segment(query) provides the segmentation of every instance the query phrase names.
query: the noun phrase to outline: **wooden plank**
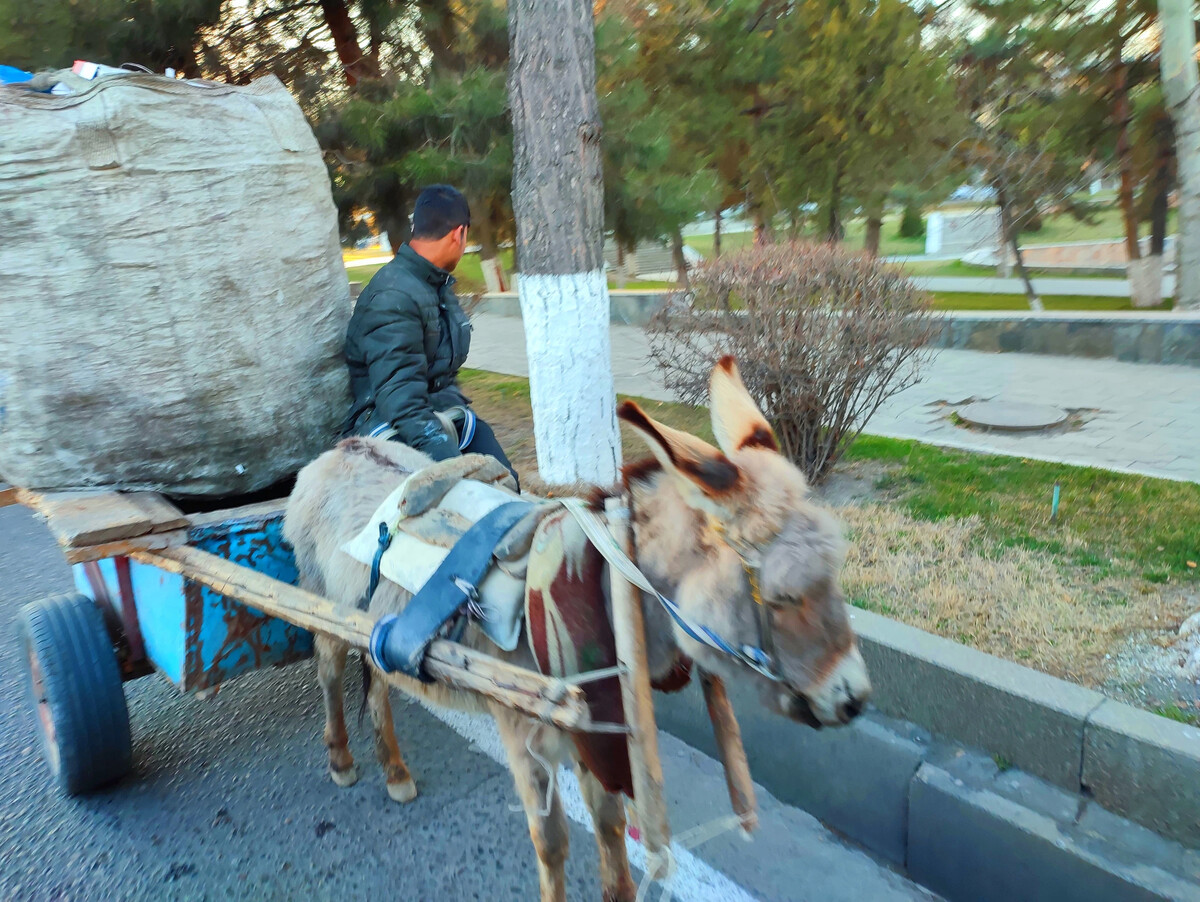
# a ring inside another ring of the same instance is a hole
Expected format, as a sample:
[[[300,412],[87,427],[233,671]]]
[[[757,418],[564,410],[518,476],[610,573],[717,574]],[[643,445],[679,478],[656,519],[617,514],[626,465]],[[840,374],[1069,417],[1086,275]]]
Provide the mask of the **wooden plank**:
[[[187,518],[189,524],[193,527],[205,527],[218,525],[233,521],[259,519],[268,519],[283,515],[288,499],[284,498],[215,511],[192,514]]]
[[[187,530],[176,530],[168,532],[155,533],[88,546],[71,547],[63,549],[64,556],[69,564],[83,563],[116,557],[133,556],[135,552],[166,549],[185,545],[189,539]]]
[[[68,548],[87,546],[177,529],[187,525],[187,520],[179,510],[156,493],[80,492],[47,493],[19,490],[19,500],[32,507],[45,518],[52,533],[61,545]]]
[[[739,816],[743,830],[749,833],[757,828],[758,821],[755,791],[738,723],[721,677],[700,670],[701,682],[720,757],[724,767],[729,795],[734,812]]]
[[[367,646],[375,619],[363,612],[338,609],[327,599],[190,546],[154,551],[135,551],[130,555],[140,562],[187,577],[229,597],[309,631],[327,633],[362,649]],[[432,643],[427,660],[427,671],[440,682],[461,690],[475,692],[532,717],[573,732],[588,730],[591,721],[584,693],[579,687],[520,668],[481,652],[438,639]],[[405,679],[390,674],[389,681],[404,688]]]
[[[653,880],[664,880],[669,876],[670,856],[670,829],[664,796],[662,767],[659,753],[646,649],[644,620],[640,592],[623,578],[615,568],[609,567],[617,659],[623,670],[620,676],[625,721],[629,728],[627,739],[638,823],[647,853],[647,871]],[[628,510],[618,498],[609,498],[606,502],[610,530],[619,547],[627,554],[632,553],[631,530]]]
[[[20,503],[19,494],[19,490],[15,487],[0,481],[0,508],[6,507]]]
[[[188,518],[170,501],[156,492],[138,492],[125,494],[125,498],[143,511],[151,524],[150,532],[163,532],[182,528],[188,526]]]

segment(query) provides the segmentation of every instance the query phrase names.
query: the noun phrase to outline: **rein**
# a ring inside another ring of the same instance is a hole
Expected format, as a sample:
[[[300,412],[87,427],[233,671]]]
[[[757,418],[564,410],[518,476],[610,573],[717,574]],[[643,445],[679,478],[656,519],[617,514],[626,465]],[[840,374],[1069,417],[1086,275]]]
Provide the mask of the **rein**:
[[[690,620],[675,603],[657,590],[613,538],[602,517],[578,499],[559,499],[560,503],[571,513],[588,538],[608,563],[629,582],[657,599],[681,630],[693,640],[728,656],[772,681],[782,682],[784,678],[775,662],[773,637],[768,610],[762,599],[757,574],[758,564],[752,564],[732,542],[719,524],[715,526],[722,539],[738,554],[751,587],[759,630],[759,646],[744,645],[738,647],[726,641],[708,627]],[[632,496],[621,516],[630,516],[632,509]]]

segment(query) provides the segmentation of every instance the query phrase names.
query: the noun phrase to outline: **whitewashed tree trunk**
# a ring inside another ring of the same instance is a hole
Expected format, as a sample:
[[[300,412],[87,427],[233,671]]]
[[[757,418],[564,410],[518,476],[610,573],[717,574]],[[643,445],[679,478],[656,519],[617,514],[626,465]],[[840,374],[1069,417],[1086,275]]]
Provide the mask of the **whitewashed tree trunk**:
[[[488,293],[504,292],[508,290],[508,284],[506,279],[502,262],[498,256],[485,259],[481,259],[481,267]]]
[[[1178,257],[1176,289],[1177,307],[1200,310],[1200,94],[1198,69],[1195,55],[1195,37],[1192,0],[1159,0],[1159,11],[1162,34],[1161,68],[1165,95],[1175,124],[1178,182]]]
[[[509,0],[510,63],[509,90],[514,122],[514,170],[513,199],[521,273],[520,300],[525,326],[539,475],[548,483],[589,482],[608,485],[616,480],[620,461],[620,434],[617,425],[610,350],[609,302],[603,255],[603,192],[600,147],[601,127],[595,90],[595,42],[592,4],[586,0]]]
[[[627,281],[636,281],[638,278],[638,269],[637,252],[636,247],[632,247],[626,250],[624,261],[624,276]]]
[[[1130,283],[1132,304],[1135,308],[1155,307],[1162,303],[1163,256],[1150,254],[1135,260],[1128,260],[1126,265],[1128,278]]]

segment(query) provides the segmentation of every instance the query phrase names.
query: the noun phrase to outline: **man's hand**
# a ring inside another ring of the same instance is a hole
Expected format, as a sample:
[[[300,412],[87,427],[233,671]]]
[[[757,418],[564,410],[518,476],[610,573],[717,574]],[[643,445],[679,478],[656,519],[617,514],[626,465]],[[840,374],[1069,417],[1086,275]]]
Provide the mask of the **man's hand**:
[[[428,455],[436,461],[444,460],[461,456],[457,440],[448,434],[440,419],[435,416],[424,428],[415,446],[419,450]]]

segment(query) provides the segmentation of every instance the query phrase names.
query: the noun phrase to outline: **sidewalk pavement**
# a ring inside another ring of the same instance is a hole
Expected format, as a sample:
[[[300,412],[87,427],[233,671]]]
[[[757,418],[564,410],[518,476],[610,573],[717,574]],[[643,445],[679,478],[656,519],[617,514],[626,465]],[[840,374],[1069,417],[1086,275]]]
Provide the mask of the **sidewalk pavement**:
[[[891,398],[868,422],[865,432],[888,437],[912,439],[944,446],[1081,465],[1184,481],[1200,482],[1200,369],[1056,356],[939,350],[924,372],[923,380]],[[956,427],[947,419],[953,405],[968,400],[996,399],[1047,404],[1078,412],[1084,424],[1076,430],[1050,434],[981,433]],[[476,314],[468,367],[513,375],[528,376],[522,321],[516,317]],[[648,356],[647,338],[640,327],[613,325],[611,336],[614,380],[617,392],[664,401],[674,400]]]

